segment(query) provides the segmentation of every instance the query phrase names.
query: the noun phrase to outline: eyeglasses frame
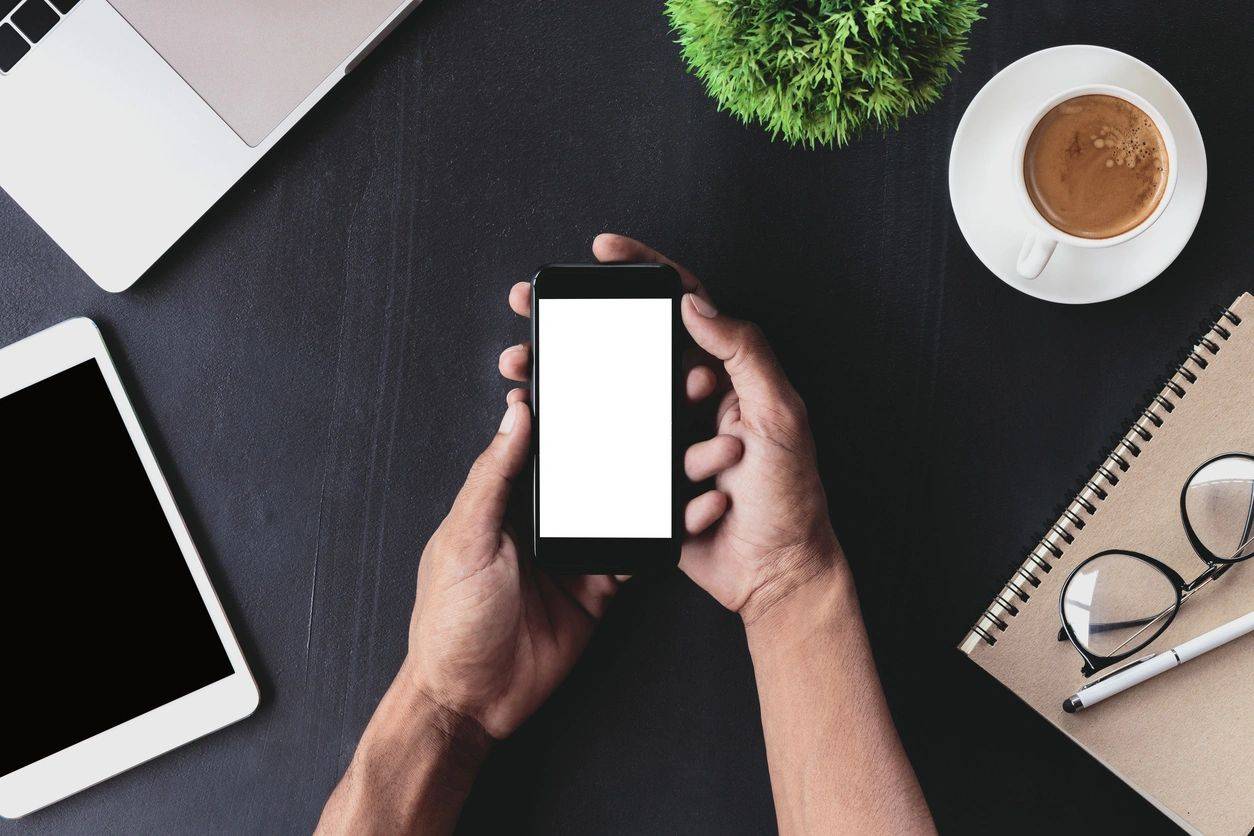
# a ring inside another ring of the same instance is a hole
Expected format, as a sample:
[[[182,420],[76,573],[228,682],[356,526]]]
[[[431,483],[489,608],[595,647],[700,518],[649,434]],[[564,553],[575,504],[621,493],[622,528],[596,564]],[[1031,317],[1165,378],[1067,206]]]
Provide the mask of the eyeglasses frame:
[[[1185,582],[1180,574],[1160,560],[1138,552],[1124,549],[1110,549],[1094,554],[1077,565],[1064,581],[1059,596],[1059,611],[1062,628],[1059,639],[1068,639],[1085,661],[1080,673],[1087,678],[1123,661],[1141,651],[1159,637],[1172,623],[1184,601],[1204,585],[1219,578],[1232,566],[1254,555],[1235,558],[1221,558],[1204,546],[1189,522],[1185,502],[1189,486],[1200,472],[1215,462],[1227,458],[1241,458],[1254,462],[1254,455],[1243,453],[1227,453],[1213,456],[1193,470],[1184,482],[1179,499],[1180,514],[1187,538],[1195,553],[1208,566],[1193,582]],[[1086,649],[1078,639],[1065,614],[1066,591],[1073,579],[1088,563],[1111,554],[1121,554],[1141,560],[1161,572],[1173,586],[1177,598],[1162,625],[1144,641],[1125,652],[1109,656],[1095,654]]]

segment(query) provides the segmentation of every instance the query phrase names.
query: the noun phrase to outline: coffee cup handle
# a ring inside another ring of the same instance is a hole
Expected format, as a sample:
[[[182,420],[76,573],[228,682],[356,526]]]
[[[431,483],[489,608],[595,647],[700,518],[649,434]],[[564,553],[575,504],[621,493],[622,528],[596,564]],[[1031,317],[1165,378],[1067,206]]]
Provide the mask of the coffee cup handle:
[[[1020,276],[1026,279],[1036,279],[1044,269],[1058,245],[1058,241],[1047,237],[1037,232],[1029,232],[1025,238],[1020,251],[1017,263],[1017,270]]]

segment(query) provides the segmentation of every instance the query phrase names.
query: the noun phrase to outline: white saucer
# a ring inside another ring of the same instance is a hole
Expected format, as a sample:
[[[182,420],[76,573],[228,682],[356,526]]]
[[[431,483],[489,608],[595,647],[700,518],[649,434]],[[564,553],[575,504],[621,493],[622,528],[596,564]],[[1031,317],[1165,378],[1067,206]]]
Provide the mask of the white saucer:
[[[1029,295],[1052,302],[1083,304],[1108,300],[1130,293],[1151,281],[1172,263],[1190,239],[1203,208],[1207,179],[1205,151],[1199,127],[1183,98],[1166,79],[1146,64],[1124,53],[1098,46],[1069,44],[1033,53],[1006,67],[986,84],[970,103],[956,131],[951,151],[949,174],[950,197],[959,227],[975,254],[1000,280]],[[1017,256],[1028,227],[1015,189],[1010,158],[1020,131],[1041,103],[1063,89],[1094,83],[1109,83],[1136,92],[1152,103],[1169,123],[1177,143],[1178,182],[1172,200],[1157,222],[1136,239],[1110,248],[1084,250],[1060,245],[1042,274],[1035,280],[1025,280],[1016,273]]]

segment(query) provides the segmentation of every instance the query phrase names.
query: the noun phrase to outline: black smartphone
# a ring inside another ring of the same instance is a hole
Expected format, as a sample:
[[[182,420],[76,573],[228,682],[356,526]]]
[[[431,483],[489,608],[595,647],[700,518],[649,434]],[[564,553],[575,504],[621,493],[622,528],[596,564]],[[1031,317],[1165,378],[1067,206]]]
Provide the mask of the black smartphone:
[[[680,317],[681,281],[672,267],[652,264],[606,264],[602,265],[553,265],[542,268],[532,281],[532,406],[535,419],[534,475],[534,543],[537,560],[552,571],[571,573],[635,573],[678,564],[682,536],[681,451],[677,430],[681,400],[680,367],[682,324]]]

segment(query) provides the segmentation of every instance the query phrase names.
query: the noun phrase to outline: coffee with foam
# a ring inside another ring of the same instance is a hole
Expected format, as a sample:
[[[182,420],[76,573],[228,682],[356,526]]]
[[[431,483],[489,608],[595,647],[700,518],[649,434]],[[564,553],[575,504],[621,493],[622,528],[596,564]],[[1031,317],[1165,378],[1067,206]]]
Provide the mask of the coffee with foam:
[[[1170,163],[1162,135],[1148,114],[1124,99],[1109,95],[1093,94],[1074,97],[1051,108],[1037,123],[1027,142],[1023,160],[1023,172],[1029,198],[1046,221],[1061,231],[1085,239],[1110,238],[1134,229],[1151,216],[1164,197]]]

